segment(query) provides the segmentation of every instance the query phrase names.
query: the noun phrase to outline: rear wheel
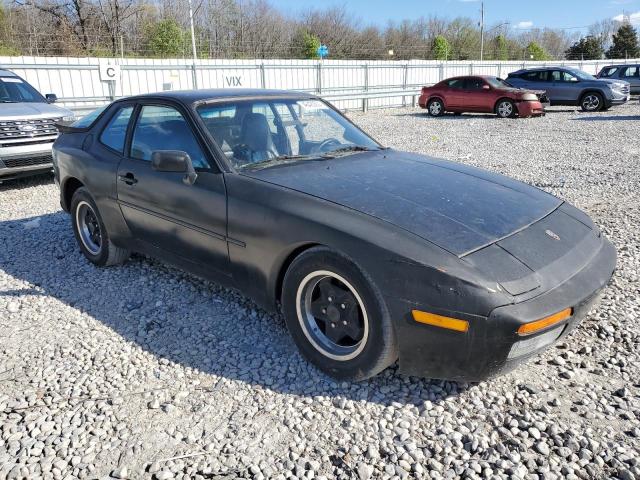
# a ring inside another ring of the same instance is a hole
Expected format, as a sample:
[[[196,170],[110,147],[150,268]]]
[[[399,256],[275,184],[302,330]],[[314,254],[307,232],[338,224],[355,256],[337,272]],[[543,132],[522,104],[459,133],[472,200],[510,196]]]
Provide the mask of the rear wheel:
[[[85,188],[81,187],[74,192],[70,209],[74,234],[82,252],[87,259],[96,265],[101,266],[115,265],[123,263],[130,255],[129,251],[116,246],[112,243],[94,200]]]
[[[496,114],[501,118],[511,118],[515,116],[517,112],[515,105],[511,100],[505,100],[507,99],[499,101],[496,107]]]
[[[397,360],[397,347],[391,320],[383,300],[373,282],[351,261],[343,255],[324,247],[314,247],[304,252],[293,261],[284,278],[282,298],[283,310],[288,329],[302,354],[324,372],[340,380],[359,381],[375,375]]]
[[[443,102],[439,99],[433,99],[428,102],[427,109],[430,116],[437,117],[444,115],[445,110]]]
[[[580,104],[583,111],[588,112],[596,112],[602,110],[604,107],[604,103],[602,95],[596,92],[589,92],[584,95],[581,100]]]

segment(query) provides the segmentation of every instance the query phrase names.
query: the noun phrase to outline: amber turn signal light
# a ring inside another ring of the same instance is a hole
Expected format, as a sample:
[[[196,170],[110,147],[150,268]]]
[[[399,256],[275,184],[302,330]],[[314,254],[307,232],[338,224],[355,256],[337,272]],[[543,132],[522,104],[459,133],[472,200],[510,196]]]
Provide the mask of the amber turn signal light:
[[[518,335],[526,335],[531,334],[567,319],[572,316],[573,312],[573,308],[568,308],[559,312],[544,318],[532,322],[526,323],[522,325],[518,328]]]
[[[430,313],[417,310],[412,310],[412,315],[415,321],[421,323],[452,330],[460,332],[467,332],[469,327],[469,322],[462,320]]]

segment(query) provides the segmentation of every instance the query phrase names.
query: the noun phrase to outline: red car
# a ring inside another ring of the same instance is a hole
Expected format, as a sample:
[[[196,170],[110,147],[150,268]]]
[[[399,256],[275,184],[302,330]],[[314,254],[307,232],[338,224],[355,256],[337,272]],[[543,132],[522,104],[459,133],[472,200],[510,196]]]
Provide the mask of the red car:
[[[491,76],[466,76],[446,79],[430,87],[423,87],[419,100],[419,104],[422,108],[426,108],[431,116],[440,116],[447,112],[459,114],[463,112],[475,112],[494,113],[503,118],[519,116],[524,117],[539,115],[544,115],[544,104],[548,104],[548,100],[544,91],[527,90],[515,88],[501,79]]]

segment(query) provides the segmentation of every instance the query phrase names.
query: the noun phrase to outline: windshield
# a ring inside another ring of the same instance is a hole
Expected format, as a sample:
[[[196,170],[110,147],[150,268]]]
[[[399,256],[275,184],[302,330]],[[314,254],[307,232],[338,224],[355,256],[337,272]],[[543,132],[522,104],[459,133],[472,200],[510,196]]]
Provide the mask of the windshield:
[[[581,70],[573,69],[568,69],[568,71],[577,77],[582,80],[593,80],[596,78],[592,75],[587,73]]]
[[[210,104],[199,107],[197,111],[211,135],[232,165],[239,170],[263,168],[312,159],[324,159],[351,154],[358,151],[380,149],[379,145],[339,113],[320,100],[314,99],[260,99]]]
[[[0,103],[18,103],[22,102],[35,103],[46,103],[46,101],[42,95],[30,85],[17,77],[0,77]]]
[[[497,88],[513,88],[508,83],[501,79],[496,77],[485,77],[485,79],[492,87]]]

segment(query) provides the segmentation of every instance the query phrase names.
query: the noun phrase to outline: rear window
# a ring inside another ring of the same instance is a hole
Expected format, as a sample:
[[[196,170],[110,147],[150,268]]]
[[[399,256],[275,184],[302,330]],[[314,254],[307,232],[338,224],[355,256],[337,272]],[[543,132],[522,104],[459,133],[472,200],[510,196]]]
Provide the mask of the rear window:
[[[108,106],[103,106],[94,110],[72,123],[70,126],[74,128],[89,128],[95,121],[104,111]]]

